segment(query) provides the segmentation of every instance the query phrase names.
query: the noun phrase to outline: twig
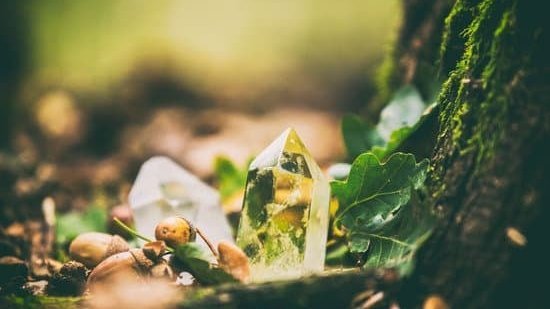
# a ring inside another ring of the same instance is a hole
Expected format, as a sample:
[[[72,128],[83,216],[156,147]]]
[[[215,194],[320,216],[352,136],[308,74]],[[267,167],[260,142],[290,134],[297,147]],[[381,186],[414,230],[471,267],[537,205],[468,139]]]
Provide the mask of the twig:
[[[197,233],[205,242],[215,257],[218,257],[218,255],[214,247],[210,241],[208,239],[202,232],[198,227],[195,227]]]

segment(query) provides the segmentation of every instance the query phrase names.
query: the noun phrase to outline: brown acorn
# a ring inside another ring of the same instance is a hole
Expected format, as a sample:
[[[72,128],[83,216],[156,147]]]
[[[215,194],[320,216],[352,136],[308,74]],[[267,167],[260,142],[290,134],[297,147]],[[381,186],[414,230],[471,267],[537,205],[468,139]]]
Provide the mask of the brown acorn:
[[[230,274],[235,278],[243,282],[247,282],[250,276],[250,269],[248,257],[246,255],[240,248],[229,242],[225,241],[221,241],[218,245],[218,260],[220,267]]]
[[[149,274],[149,271],[155,263],[144,254],[142,249],[132,249],[129,251],[118,253],[109,257],[103,261],[93,269],[88,278],[88,284],[93,284],[108,279],[113,276],[122,274],[140,279]]]
[[[169,217],[164,219],[159,223],[157,225],[155,229],[155,236],[157,240],[162,240],[169,246],[173,248],[177,247],[179,245],[187,243],[195,240],[196,236],[196,229],[190,222],[185,219],[181,217]]]
[[[129,245],[124,239],[119,236],[96,232],[82,233],[72,241],[69,248],[69,253],[71,258],[83,264],[90,269],[94,267],[107,258],[117,253],[124,252],[129,250]]]
[[[161,247],[158,246],[160,242],[147,243],[143,249],[132,249],[126,252],[122,252],[109,257],[99,264],[89,275],[87,283],[89,287],[93,289],[94,284],[107,281],[117,277],[123,277],[140,282],[144,282],[149,278],[157,278],[174,279],[175,275],[173,269],[166,260],[162,258],[163,242]],[[155,254],[157,248],[161,248],[158,254]]]
[[[139,267],[136,267],[136,261],[131,253],[128,251],[124,252],[118,253],[109,257],[102,262],[95,268],[92,271],[89,276],[87,281],[89,285],[94,284],[98,282],[103,281],[115,275],[125,274],[133,277],[140,278]]]
[[[160,260],[158,263],[153,266],[150,270],[151,277],[156,278],[173,279],[175,278],[175,274],[172,268],[166,260]]]

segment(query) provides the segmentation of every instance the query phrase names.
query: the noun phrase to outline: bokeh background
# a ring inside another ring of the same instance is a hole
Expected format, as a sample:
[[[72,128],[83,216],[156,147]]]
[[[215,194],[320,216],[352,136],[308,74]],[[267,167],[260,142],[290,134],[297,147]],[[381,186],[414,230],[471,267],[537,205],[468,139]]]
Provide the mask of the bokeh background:
[[[396,34],[401,16],[401,8],[397,0],[301,1],[189,1],[140,1],[118,0],[76,1],[31,1],[2,1],[0,12],[0,137],[1,204],[10,205],[15,200],[31,203],[45,192],[55,192],[60,209],[85,207],[93,199],[124,199],[141,163],[151,155],[168,155],[207,181],[213,181],[213,160],[221,154],[239,164],[244,164],[287,127],[293,125],[322,167],[345,158],[340,131],[340,117],[347,112],[363,113],[374,96],[375,76]]]

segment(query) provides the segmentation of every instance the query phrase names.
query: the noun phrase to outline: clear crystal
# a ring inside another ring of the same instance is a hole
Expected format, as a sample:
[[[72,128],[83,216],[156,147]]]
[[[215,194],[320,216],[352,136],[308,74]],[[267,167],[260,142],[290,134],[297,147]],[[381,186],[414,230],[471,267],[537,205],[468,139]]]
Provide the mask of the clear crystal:
[[[323,271],[329,218],[329,201],[330,189],[328,181],[294,130],[287,129],[251,163],[248,174],[244,203],[237,238],[237,243],[249,257],[251,266],[251,279],[256,282],[280,279],[296,278],[304,275]]]
[[[167,157],[157,156],[148,160],[142,165],[129,195],[129,202],[133,212],[134,220],[137,231],[146,236],[154,239],[154,231],[158,222],[169,216],[183,216],[203,231],[213,243],[217,243],[222,240],[233,241],[231,228],[221,206],[218,192],[203,182]],[[206,247],[202,239],[197,238],[197,242]]]

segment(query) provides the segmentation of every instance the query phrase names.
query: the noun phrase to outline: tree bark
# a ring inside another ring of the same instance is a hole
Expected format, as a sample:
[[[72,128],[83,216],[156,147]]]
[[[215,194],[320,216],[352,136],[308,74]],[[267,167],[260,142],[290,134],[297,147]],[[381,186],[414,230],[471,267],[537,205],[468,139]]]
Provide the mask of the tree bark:
[[[418,256],[417,270],[403,291],[410,304],[417,304],[422,294],[435,293],[442,295],[449,303],[458,308],[509,307],[548,307],[549,302],[535,279],[548,279],[548,254],[544,247],[548,229],[543,226],[549,218],[548,181],[544,180],[549,170],[548,151],[550,110],[547,103],[550,99],[548,29],[542,4],[532,1],[499,0],[495,1],[464,1],[458,0],[448,17],[442,47],[443,71],[453,63],[453,68],[440,94],[440,128],[433,157],[430,189],[436,209],[441,218],[438,228]],[[462,53],[456,53],[462,43]],[[522,235],[526,237],[527,243],[523,243]]]
[[[545,180],[550,170],[550,95],[549,30],[543,2],[519,0],[457,0],[447,17],[441,35],[441,47],[431,53],[440,52],[440,71],[445,80],[439,95],[438,127],[429,176],[431,200],[439,221],[432,236],[420,250],[412,276],[385,286],[390,290],[397,290],[395,301],[402,308],[420,307],[428,296],[436,294],[452,307],[461,308],[511,307],[518,308],[549,308],[550,300],[545,294],[545,282],[550,276],[548,263],[550,255],[545,247],[550,229],[550,182]],[[259,304],[282,303],[295,307],[312,304],[312,299],[326,299],[327,287],[337,296],[339,307],[349,306],[351,302],[348,292],[357,286],[357,281],[333,281],[325,277],[309,279],[318,284],[302,285],[298,282],[283,283],[279,286],[294,287],[275,294],[260,293],[252,286],[230,291],[230,295],[252,299]],[[409,71],[393,66],[400,81],[415,83]],[[412,53],[413,45],[396,52],[395,60]],[[440,1],[426,1],[435,6]],[[405,19],[405,24],[417,25]],[[410,32],[401,31],[402,37]]]
[[[248,285],[231,285],[218,287],[214,289],[205,288],[188,295],[187,299],[181,304],[182,308],[284,308],[343,308],[351,306],[360,306],[370,299],[375,300],[377,304],[389,305],[392,301],[398,286],[396,273],[389,270],[383,270],[376,272],[363,272],[355,271],[339,272],[297,280]]]

